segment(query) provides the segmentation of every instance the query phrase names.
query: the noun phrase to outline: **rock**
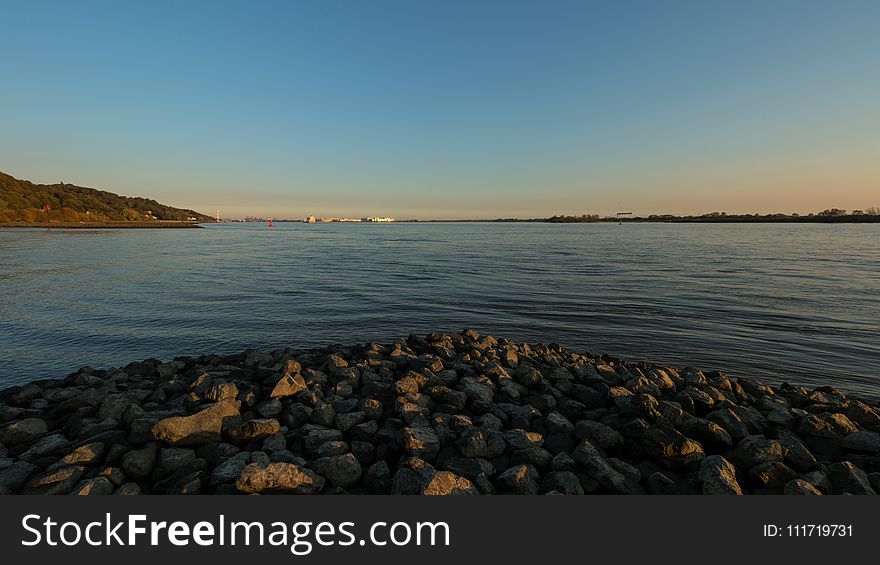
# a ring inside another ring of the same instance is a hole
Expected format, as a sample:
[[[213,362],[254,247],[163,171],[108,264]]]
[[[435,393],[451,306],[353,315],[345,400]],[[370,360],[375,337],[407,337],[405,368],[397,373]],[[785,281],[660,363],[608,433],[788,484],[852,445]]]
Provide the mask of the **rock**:
[[[768,439],[762,436],[751,435],[753,436],[747,436],[741,441],[736,449],[729,455],[730,459],[736,466],[748,469],[755,466],[771,462],[782,462],[785,452],[783,447],[780,442]]]
[[[718,455],[712,455],[705,458],[701,464],[699,475],[699,480],[701,484],[702,493],[708,495],[742,495],[743,492],[736,479],[736,474],[734,466],[722,456]]]
[[[622,445],[624,441],[623,436],[617,431],[610,427],[595,421],[587,420],[582,420],[577,422],[574,429],[574,435],[579,439],[587,439],[595,445],[607,451]]]
[[[844,414],[835,414],[823,413],[821,414],[809,414],[802,419],[798,428],[798,433],[803,440],[808,445],[818,454],[828,457],[836,457],[842,450],[842,441],[845,436],[860,431]]]
[[[258,414],[264,418],[275,418],[279,416],[282,410],[282,402],[276,398],[258,404],[255,409]]]
[[[829,465],[825,468],[825,472],[832,484],[836,494],[876,494],[870,483],[868,476],[864,472],[849,461],[844,461]]]
[[[664,466],[673,467],[684,467],[701,461],[705,456],[702,446],[698,443],[686,437],[670,426],[660,424],[647,427],[640,443],[647,454],[655,459]]]
[[[335,410],[331,404],[326,402],[318,402],[312,411],[310,417],[310,419],[313,423],[325,426],[332,426],[336,415]]]
[[[648,493],[653,495],[668,494],[675,494],[675,481],[662,472],[656,471],[648,476],[645,487]]]
[[[546,474],[543,478],[541,486],[541,493],[547,493],[553,490],[564,495],[580,495],[584,494],[584,490],[575,474],[569,471],[554,471]]]
[[[71,494],[83,496],[94,495],[112,495],[116,487],[110,480],[104,477],[97,477],[83,481],[75,488]]]
[[[733,441],[730,435],[726,430],[716,423],[702,418],[693,417],[684,421],[680,430],[684,435],[697,441],[708,450],[713,451],[723,451],[728,449],[733,446]]]
[[[748,473],[750,484],[759,488],[777,491],[781,491],[787,483],[797,477],[797,473],[783,463],[778,461],[771,461],[754,466],[749,469]]]
[[[174,446],[192,446],[221,440],[221,432],[225,425],[229,425],[239,417],[239,401],[223,400],[190,416],[171,417],[160,420],[152,429],[153,438],[166,442]]]
[[[15,462],[11,465],[0,471],[0,494],[6,494],[19,493],[30,477],[39,471],[39,467],[28,462],[19,460]]]
[[[22,494],[35,495],[33,494],[50,495],[67,494],[71,492],[78,483],[85,471],[84,467],[74,465],[70,465],[57,470],[45,473],[31,480],[23,489]]]
[[[154,467],[158,451],[157,445],[154,442],[142,449],[130,451],[122,458],[122,468],[126,475],[135,479],[141,479],[145,478],[150,474]]]
[[[231,483],[236,481],[248,463],[250,458],[250,453],[246,452],[240,452],[228,458],[214,468],[211,474],[210,480],[212,484],[218,484]]]
[[[239,453],[240,449],[232,444],[217,442],[212,442],[199,447],[196,452],[197,457],[206,460],[209,465],[214,466],[223,461]]]
[[[317,448],[313,453],[314,457],[321,458],[330,457],[347,453],[350,451],[349,445],[345,442],[341,440],[335,440],[326,442]]]
[[[536,469],[530,465],[522,464],[509,468],[498,476],[497,481],[503,488],[516,494],[527,495],[533,495],[538,494],[540,477]]]
[[[99,442],[93,442],[77,447],[59,460],[55,465],[59,466],[72,465],[82,465],[86,466],[99,464],[106,450],[106,444]]]
[[[127,496],[140,495],[141,491],[140,487],[134,483],[125,483],[118,488],[113,494],[116,495]]]
[[[236,482],[236,488],[240,491],[246,493],[269,494],[273,493],[286,494],[318,494],[324,486],[325,479],[311,471],[289,463],[270,463],[266,468],[253,463],[245,467]]]
[[[205,399],[213,402],[230,401],[234,401],[237,397],[239,393],[237,386],[233,383],[221,383],[212,385],[205,393]]]
[[[786,483],[783,492],[786,495],[821,495],[822,493],[812,484],[802,479],[793,479]]]
[[[625,494],[644,494],[644,490],[638,484],[616,469],[607,461],[599,453],[588,440],[583,440],[581,444],[572,452],[571,457],[585,469],[586,473],[603,487],[614,493]]]
[[[434,458],[439,451],[440,447],[439,439],[433,429],[428,427],[407,427],[402,430],[402,434],[401,447],[411,456],[429,460]]]
[[[43,437],[35,442],[26,452],[19,454],[19,459],[30,462],[34,462],[38,460],[68,448],[70,443],[62,434],[52,434]]]
[[[733,441],[738,441],[749,434],[749,429],[739,416],[729,408],[721,408],[713,411],[707,414],[706,419],[717,424],[727,431]]]
[[[187,448],[162,448],[159,452],[159,461],[154,471],[157,477],[165,477],[184,469],[191,469],[196,463],[197,459],[195,450]]]
[[[422,489],[422,494],[427,495],[475,495],[479,494],[478,489],[466,478],[457,475],[448,471],[440,471],[435,474]]]
[[[343,441],[343,435],[341,431],[334,429],[315,429],[308,432],[305,437],[303,443],[306,453],[312,455],[325,443],[331,441]]]
[[[504,432],[504,438],[511,449],[522,449],[536,446],[540,447],[543,443],[543,436],[536,432],[532,432],[521,429],[516,429]]]
[[[325,457],[319,459],[313,463],[312,468],[315,472],[323,476],[327,479],[335,486],[347,489],[357,484],[361,477],[362,472],[362,468],[360,463],[352,453],[346,453],[344,454]]]
[[[366,414],[361,411],[356,411],[341,414],[337,413],[335,419],[335,427],[344,432],[348,432],[354,427],[360,424],[366,420]]]
[[[846,436],[842,442],[842,446],[845,450],[874,454],[880,454],[880,433],[865,430],[851,433]]]
[[[307,386],[303,376],[297,373],[295,374],[285,374],[276,384],[270,394],[270,398],[285,398],[294,396],[307,389]]]
[[[391,474],[387,462],[383,461],[379,461],[368,468],[363,480],[363,484],[374,494],[388,494],[391,488],[392,480]]]
[[[817,463],[816,459],[807,447],[794,432],[787,429],[776,429],[776,435],[777,439],[784,449],[784,462],[800,473],[809,471],[816,467]]]
[[[489,436],[488,431],[476,427],[472,427],[465,430],[462,434],[460,439],[455,442],[456,447],[461,455],[466,458],[486,458],[489,452]]]
[[[238,425],[232,425],[226,428],[225,434],[230,442],[241,444],[263,439],[279,432],[280,428],[279,421],[272,419],[256,419],[254,420],[249,420]]]
[[[32,441],[48,433],[48,427],[45,421],[39,418],[26,418],[8,425],[0,433],[0,443],[7,446],[12,446]]]
[[[112,393],[107,395],[101,404],[98,415],[102,420],[110,419],[121,420],[125,412],[134,400],[134,396],[126,391],[121,393]]]

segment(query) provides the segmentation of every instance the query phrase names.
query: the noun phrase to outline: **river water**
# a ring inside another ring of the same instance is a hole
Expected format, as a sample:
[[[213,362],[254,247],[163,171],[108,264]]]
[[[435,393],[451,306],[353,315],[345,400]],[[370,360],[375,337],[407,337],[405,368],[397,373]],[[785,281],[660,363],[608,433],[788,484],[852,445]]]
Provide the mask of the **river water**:
[[[880,397],[880,225],[682,224],[537,224],[455,223],[323,224],[276,223],[272,229],[265,224],[218,224],[190,230],[0,230],[0,386],[65,375],[84,365],[105,368],[151,357],[169,360],[177,355],[237,352],[252,346],[265,349],[383,341],[400,335],[473,327],[482,332],[522,340],[560,343],[573,349],[763,378],[772,383],[831,384],[848,392]]]

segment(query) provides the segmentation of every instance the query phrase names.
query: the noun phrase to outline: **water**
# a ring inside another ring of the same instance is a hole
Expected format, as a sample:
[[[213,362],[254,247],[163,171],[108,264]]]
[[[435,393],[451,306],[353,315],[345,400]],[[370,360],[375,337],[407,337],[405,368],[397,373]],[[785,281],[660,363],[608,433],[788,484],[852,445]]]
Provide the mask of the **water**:
[[[0,230],[0,387],[39,378],[64,376],[84,365],[104,368],[150,357],[168,360],[177,355],[237,352],[252,346],[266,349],[386,340],[401,335],[468,327],[519,340],[557,342],[574,349],[765,378],[772,383],[831,384],[851,393],[880,396],[880,225],[492,224],[314,224],[223,224],[196,230]]]

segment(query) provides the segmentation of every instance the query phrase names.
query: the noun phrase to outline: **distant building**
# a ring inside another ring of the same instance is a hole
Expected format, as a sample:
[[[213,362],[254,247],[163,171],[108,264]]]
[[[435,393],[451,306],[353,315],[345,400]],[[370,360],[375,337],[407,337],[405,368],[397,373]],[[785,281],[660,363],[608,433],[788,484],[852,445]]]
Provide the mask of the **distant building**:
[[[366,217],[362,219],[362,221],[367,222],[394,222],[396,218],[390,217]]]
[[[313,215],[309,215],[302,221],[305,223],[307,223],[312,224],[316,222],[315,216]]]

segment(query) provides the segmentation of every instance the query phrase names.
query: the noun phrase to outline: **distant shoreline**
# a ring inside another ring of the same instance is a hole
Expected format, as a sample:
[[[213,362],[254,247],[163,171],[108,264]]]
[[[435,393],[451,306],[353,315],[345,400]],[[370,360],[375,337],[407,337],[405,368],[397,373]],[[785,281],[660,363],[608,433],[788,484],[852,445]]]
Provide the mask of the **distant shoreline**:
[[[26,228],[39,229],[43,228],[54,229],[172,229],[203,228],[200,224],[192,222],[162,221],[155,221],[151,222],[104,222],[90,223],[68,222],[12,223],[0,223],[0,228]]]

